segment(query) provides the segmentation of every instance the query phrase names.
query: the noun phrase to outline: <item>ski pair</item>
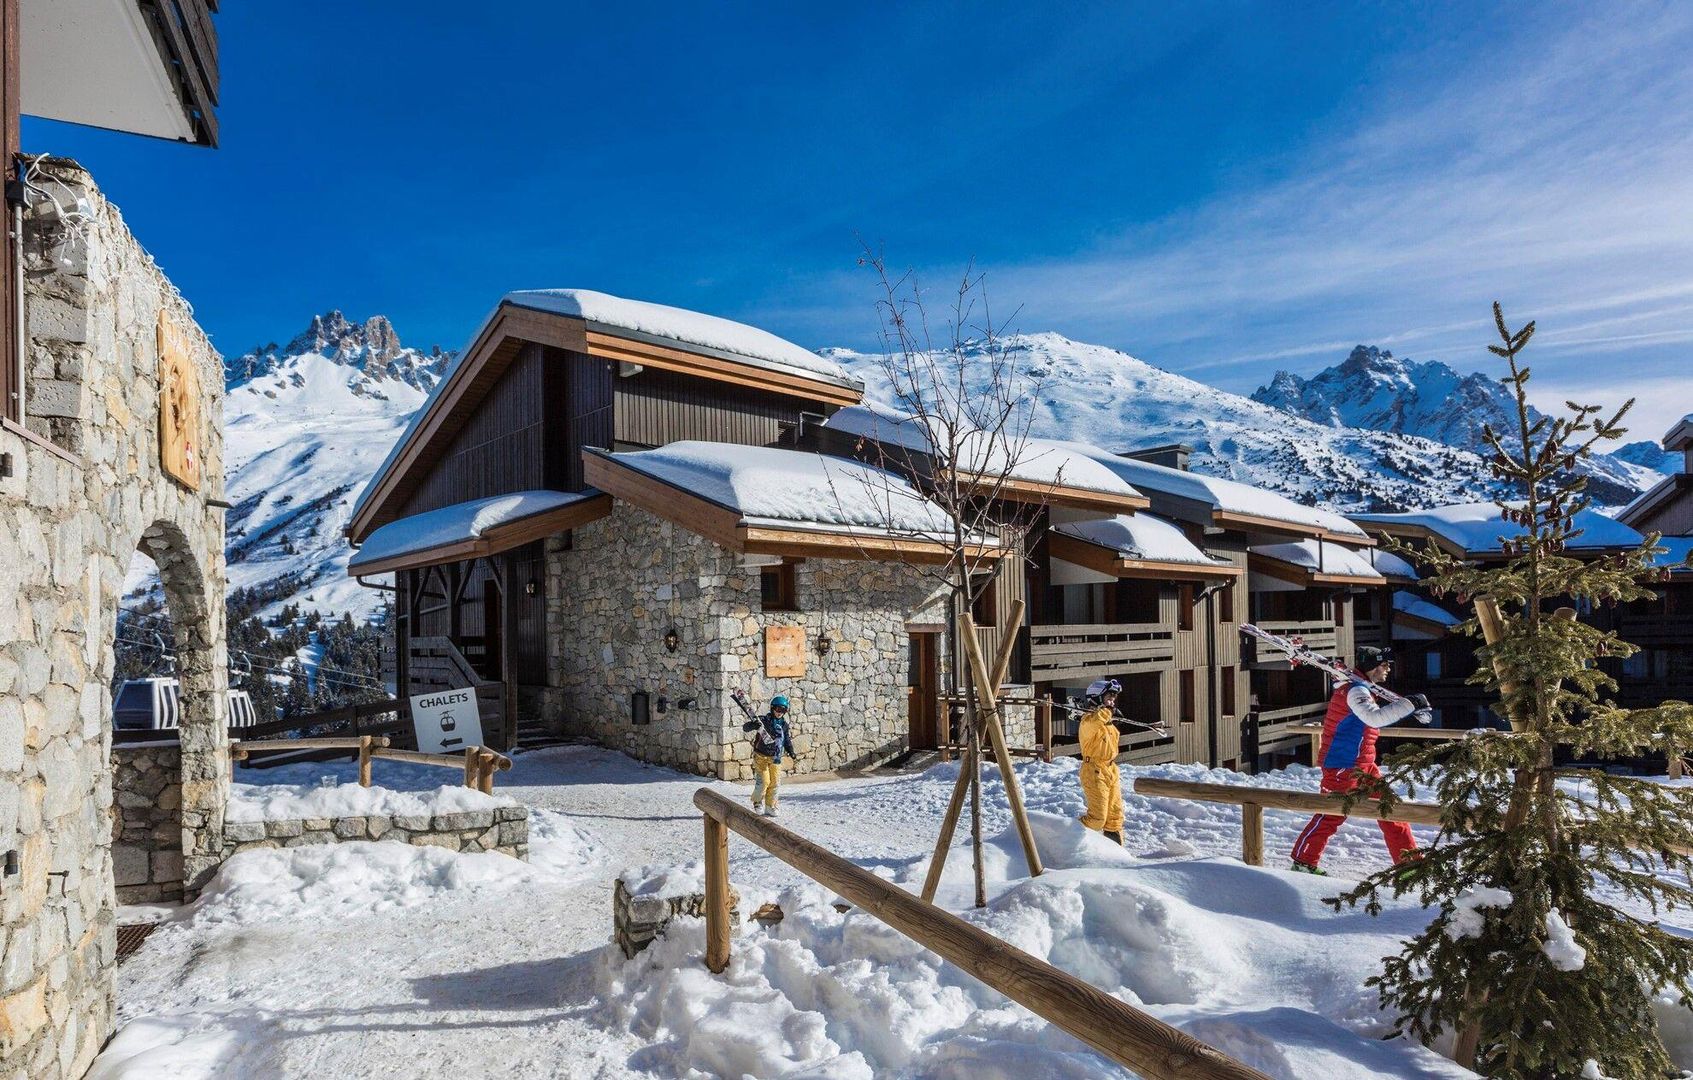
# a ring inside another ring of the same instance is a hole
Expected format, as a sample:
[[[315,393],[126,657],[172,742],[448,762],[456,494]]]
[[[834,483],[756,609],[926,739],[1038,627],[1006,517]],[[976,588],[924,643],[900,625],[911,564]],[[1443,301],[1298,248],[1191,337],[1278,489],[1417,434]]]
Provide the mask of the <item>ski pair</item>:
[[[1364,679],[1338,662],[1305,646],[1303,639],[1274,634],[1249,623],[1239,627],[1241,633],[1267,643],[1287,655],[1294,666],[1309,666],[1328,673],[1338,681],[1355,681],[1363,683],[1374,694],[1384,701],[1393,702],[1404,700],[1402,696],[1384,687]]]

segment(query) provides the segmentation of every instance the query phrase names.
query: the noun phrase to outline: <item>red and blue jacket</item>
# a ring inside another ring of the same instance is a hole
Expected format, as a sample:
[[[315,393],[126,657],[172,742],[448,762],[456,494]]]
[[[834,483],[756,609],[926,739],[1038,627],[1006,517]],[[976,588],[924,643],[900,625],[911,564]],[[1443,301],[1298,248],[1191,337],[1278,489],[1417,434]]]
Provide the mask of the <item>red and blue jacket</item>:
[[[1417,706],[1409,700],[1378,704],[1365,679],[1355,675],[1335,689],[1326,713],[1322,738],[1321,766],[1326,769],[1348,770],[1375,767],[1378,730],[1410,715]]]

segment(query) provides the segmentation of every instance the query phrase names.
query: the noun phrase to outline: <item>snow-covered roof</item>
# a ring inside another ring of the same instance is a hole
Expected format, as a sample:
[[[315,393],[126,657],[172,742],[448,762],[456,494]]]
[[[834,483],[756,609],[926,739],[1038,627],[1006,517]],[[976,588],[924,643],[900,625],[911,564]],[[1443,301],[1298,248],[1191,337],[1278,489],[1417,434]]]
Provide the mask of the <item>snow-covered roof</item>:
[[[1212,558],[1193,543],[1178,526],[1146,512],[1103,519],[1061,523],[1053,527],[1055,531],[1110,549],[1126,560],[1188,564],[1209,567],[1228,567],[1227,561]]]
[[[1367,539],[1367,534],[1344,516],[1324,509],[1302,505],[1280,494],[1235,481],[1123,457],[1085,443],[1068,442],[1061,444],[1101,464],[1139,491],[1169,495],[1209,506],[1213,511],[1267,519],[1333,534]]]
[[[1661,444],[1666,450],[1672,451],[1683,450],[1693,443],[1693,413],[1689,413],[1678,422],[1662,437]]]
[[[1376,571],[1386,577],[1413,580],[1419,579],[1420,575],[1413,564],[1396,554],[1378,549],[1370,549],[1367,557]]]
[[[598,491],[574,493],[545,490],[529,490],[464,502],[398,519],[373,530],[349,561],[349,573],[403,556],[483,538],[489,531],[538,515],[575,505],[601,495]]]
[[[1351,578],[1366,582],[1385,583],[1385,578],[1371,563],[1366,553],[1334,543],[1317,540],[1302,541],[1250,546],[1249,552],[1319,574]]]
[[[997,476],[1004,473],[1009,479],[1031,484],[1078,489],[1128,499],[1142,499],[1140,492],[1092,456],[1077,451],[1074,444],[1032,437],[1023,439],[1013,454],[1014,437],[997,437],[985,432],[974,432],[960,438],[959,459],[968,472]],[[869,403],[841,408],[824,423],[826,428],[922,454],[932,454],[932,442],[921,418],[880,404]],[[1009,471],[1004,465],[1008,459],[1013,460]],[[1106,452],[1093,447],[1098,455]]]
[[[582,318],[587,322],[761,361],[806,375],[848,385],[858,385],[839,364],[763,329],[716,316],[652,302],[632,300],[595,291],[579,289],[517,290],[506,294],[503,301],[529,309]]]
[[[1435,604],[1407,590],[1396,590],[1393,594],[1393,606],[1396,611],[1445,626],[1452,627],[1459,625],[1463,620]]]
[[[823,528],[868,529],[892,534],[939,535],[950,531],[950,518],[896,474],[860,463],[808,451],[700,441],[679,441],[657,449],[604,455],[612,461],[733,511],[749,524],[778,523]]]
[[[1501,538],[1515,538],[1525,534],[1525,527],[1501,519],[1499,508],[1490,501],[1449,505],[1424,510],[1387,514],[1358,514],[1353,517],[1359,522],[1424,529],[1471,555],[1498,554]],[[1643,537],[1631,527],[1589,508],[1576,515],[1575,526],[1582,531],[1569,545],[1572,549],[1586,549],[1632,547],[1642,543]]]

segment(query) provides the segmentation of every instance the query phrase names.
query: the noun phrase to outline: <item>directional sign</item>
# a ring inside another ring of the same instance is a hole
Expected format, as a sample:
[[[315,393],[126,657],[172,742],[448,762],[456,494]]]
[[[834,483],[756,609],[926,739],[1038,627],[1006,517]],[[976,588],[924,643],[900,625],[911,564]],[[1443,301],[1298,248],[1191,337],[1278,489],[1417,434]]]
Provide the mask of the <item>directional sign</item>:
[[[450,753],[484,744],[478,706],[474,689],[465,688],[440,691],[411,696],[410,704],[418,749],[423,752]]]

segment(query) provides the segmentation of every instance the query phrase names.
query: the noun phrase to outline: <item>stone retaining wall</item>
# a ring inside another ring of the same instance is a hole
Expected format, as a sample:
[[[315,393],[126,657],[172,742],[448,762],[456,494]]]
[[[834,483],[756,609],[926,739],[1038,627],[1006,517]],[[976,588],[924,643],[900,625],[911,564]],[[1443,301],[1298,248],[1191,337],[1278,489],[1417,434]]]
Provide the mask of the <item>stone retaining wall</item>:
[[[182,900],[184,894],[181,821],[180,745],[173,743],[114,745],[112,750],[114,802],[112,809],[112,859],[117,901],[121,904],[147,903]]]
[[[675,917],[703,918],[705,914],[705,897],[703,893],[692,893],[668,897],[632,895],[620,877],[615,883],[613,903],[614,926],[613,941],[628,958],[646,949]],[[731,928],[739,927],[738,892],[731,884],[729,892],[731,907]]]
[[[528,860],[528,808],[521,806],[505,806],[485,810],[457,812],[430,816],[368,816],[282,820],[258,822],[225,822],[224,858],[253,849],[284,848],[349,841],[378,840],[441,847],[467,853],[492,851]]]

